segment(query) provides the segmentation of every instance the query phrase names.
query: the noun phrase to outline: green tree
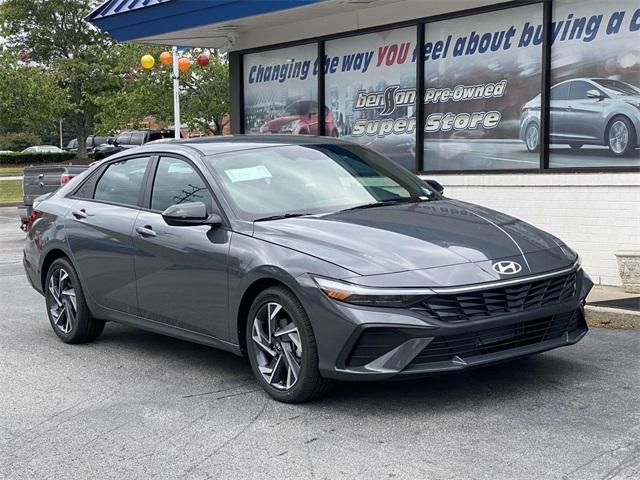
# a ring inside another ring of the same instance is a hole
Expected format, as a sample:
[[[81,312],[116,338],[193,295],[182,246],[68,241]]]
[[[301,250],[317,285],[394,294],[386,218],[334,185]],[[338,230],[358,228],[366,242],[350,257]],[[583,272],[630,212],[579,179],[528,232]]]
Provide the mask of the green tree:
[[[0,59],[0,132],[4,133],[15,132],[26,132],[33,133],[39,136],[53,132],[57,133],[57,126],[60,119],[66,114],[64,90],[58,85],[56,77],[42,67],[30,67],[8,54],[1,54]]]
[[[68,111],[73,122],[78,143],[78,155],[81,159],[87,156],[85,141],[94,123],[98,98],[117,90],[121,83],[121,73],[117,68],[122,60],[114,49],[115,43],[110,36],[96,29],[83,19],[99,2],[92,0],[5,0],[0,5],[0,33],[5,39],[5,44],[8,49],[28,56],[30,61],[55,76],[59,86],[64,90],[64,109]]]
[[[184,85],[181,100],[182,122],[204,131],[208,130],[213,123],[217,126],[215,134],[220,135],[224,126],[225,116],[229,114],[230,106],[228,68],[228,63],[225,57],[213,52],[209,57],[209,65],[203,68],[197,67],[192,68],[189,75],[185,76],[183,81]],[[194,55],[200,53],[195,50]]]

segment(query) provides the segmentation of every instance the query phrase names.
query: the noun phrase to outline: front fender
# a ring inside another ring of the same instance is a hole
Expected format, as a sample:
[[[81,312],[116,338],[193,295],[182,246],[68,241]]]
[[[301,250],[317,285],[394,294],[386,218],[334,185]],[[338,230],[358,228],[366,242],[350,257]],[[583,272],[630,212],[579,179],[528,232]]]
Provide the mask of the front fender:
[[[307,273],[313,273],[327,277],[340,278],[354,273],[330,263],[294,250],[246,235],[235,233],[232,239],[229,255],[229,287],[228,291],[229,301],[229,341],[239,345],[240,341],[238,324],[245,319],[239,318],[242,302],[248,292],[258,293],[252,290],[259,282],[276,282],[284,285],[294,293],[308,312],[308,294],[297,278]]]

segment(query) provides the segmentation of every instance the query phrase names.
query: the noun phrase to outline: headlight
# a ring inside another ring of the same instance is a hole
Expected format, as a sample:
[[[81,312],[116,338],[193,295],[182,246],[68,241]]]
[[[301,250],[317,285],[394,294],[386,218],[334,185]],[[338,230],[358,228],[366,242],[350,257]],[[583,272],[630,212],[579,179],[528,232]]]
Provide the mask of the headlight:
[[[423,288],[387,288],[367,287],[337,280],[320,277],[314,277],[315,281],[321,290],[329,297],[338,301],[361,306],[393,307],[397,308],[406,307],[417,303],[434,294],[431,290]]]
[[[290,133],[294,132],[301,122],[299,121],[301,120],[293,120],[280,127],[280,132],[283,133]]]
[[[637,108],[638,109],[640,109],[640,102],[634,101],[627,101],[625,102]]]

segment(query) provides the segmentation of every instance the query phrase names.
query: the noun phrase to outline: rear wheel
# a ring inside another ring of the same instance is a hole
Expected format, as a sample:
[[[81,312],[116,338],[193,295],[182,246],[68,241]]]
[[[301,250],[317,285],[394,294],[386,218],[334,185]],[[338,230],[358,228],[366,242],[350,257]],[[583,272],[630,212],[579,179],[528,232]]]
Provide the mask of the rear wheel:
[[[255,376],[269,395],[280,402],[295,403],[308,401],[323,395],[329,386],[329,381],[321,377],[318,368],[318,356],[316,343],[310,322],[301,304],[291,292],[283,287],[272,287],[259,294],[254,301],[249,313],[246,335],[248,356]]]
[[[533,121],[527,128],[525,132],[525,141],[527,148],[529,152],[537,152],[539,148],[540,140],[540,134],[538,125]]]
[[[103,331],[106,322],[95,318],[90,314],[77,274],[69,261],[65,258],[58,258],[50,266],[46,277],[45,292],[47,311],[52,328],[58,337],[66,343],[82,343],[96,339]]]
[[[627,118],[621,117],[617,117],[612,122],[608,129],[607,134],[608,145],[611,152],[617,156],[626,156],[631,154],[635,150],[636,144],[636,133],[632,124]]]

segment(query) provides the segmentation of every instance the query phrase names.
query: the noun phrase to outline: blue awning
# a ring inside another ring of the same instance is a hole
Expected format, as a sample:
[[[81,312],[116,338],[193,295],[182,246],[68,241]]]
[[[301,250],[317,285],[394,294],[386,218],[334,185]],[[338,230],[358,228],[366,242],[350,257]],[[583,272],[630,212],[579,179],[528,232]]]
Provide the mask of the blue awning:
[[[111,34],[117,41],[129,41],[170,32],[249,17],[317,3],[324,0],[109,0],[88,15],[87,20],[100,29]]]

